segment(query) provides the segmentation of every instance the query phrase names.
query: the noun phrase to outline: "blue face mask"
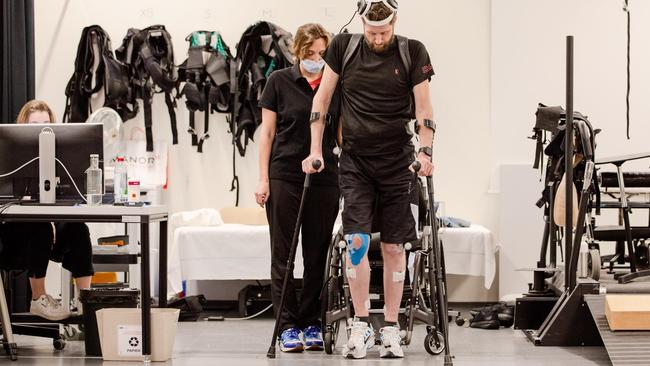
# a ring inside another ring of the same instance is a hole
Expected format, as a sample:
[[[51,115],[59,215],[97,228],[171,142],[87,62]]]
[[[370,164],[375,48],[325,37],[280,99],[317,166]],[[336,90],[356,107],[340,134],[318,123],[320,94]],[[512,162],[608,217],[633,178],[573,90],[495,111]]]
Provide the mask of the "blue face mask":
[[[324,66],[326,62],[322,59],[318,60],[320,61],[315,61],[308,59],[302,59],[301,62],[303,67],[306,72],[314,74],[320,72]]]

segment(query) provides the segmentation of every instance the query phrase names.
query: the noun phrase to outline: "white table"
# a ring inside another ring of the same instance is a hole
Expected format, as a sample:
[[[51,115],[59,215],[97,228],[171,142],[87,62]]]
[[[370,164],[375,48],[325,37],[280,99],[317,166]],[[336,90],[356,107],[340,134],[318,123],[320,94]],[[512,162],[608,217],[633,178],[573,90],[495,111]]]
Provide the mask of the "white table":
[[[169,256],[169,278],[171,288],[180,291],[182,280],[235,280],[266,279],[270,278],[271,257],[268,225],[259,226],[238,224],[224,224],[217,226],[195,227],[181,227],[175,230]],[[483,276],[485,289],[491,288],[496,272],[496,256],[499,246],[490,231],[481,225],[473,225],[468,228],[441,228],[440,233],[444,245],[446,268],[448,274]],[[303,267],[299,249],[297,253],[294,271],[294,278],[302,278]]]
[[[143,354],[145,361],[149,360],[151,353],[151,334],[150,267],[150,246],[149,223],[160,222],[159,281],[159,307],[166,307],[167,277],[167,227],[168,211],[166,206],[158,205],[136,207],[114,206],[110,205],[92,206],[83,205],[73,206],[27,205],[13,205],[0,212],[0,221],[31,222],[85,222],[139,224],[141,236],[141,287]]]

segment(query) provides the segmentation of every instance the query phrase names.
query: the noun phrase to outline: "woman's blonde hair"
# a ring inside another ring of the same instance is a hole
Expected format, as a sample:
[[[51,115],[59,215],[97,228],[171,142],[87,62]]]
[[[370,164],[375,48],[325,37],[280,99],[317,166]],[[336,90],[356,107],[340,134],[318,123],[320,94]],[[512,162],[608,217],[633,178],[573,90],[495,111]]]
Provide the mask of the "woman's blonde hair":
[[[293,42],[292,51],[294,55],[295,61],[297,61],[304,58],[308,51],[315,41],[321,38],[325,40],[326,47],[329,45],[331,37],[330,33],[321,25],[316,23],[310,23],[300,26],[297,30]]]
[[[56,122],[54,114],[49,106],[45,102],[38,100],[31,100],[26,103],[21,109],[17,117],[16,122],[20,124],[27,123],[29,119],[30,114],[34,112],[47,112],[49,116],[49,122],[54,123]]]

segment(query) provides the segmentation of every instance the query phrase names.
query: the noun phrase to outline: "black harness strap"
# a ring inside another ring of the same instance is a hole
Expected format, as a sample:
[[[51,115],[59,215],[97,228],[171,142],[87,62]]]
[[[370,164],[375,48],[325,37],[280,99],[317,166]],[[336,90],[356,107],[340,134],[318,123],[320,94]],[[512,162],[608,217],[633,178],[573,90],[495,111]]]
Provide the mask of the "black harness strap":
[[[189,126],[188,131],[191,135],[191,142],[192,146],[197,146],[198,144],[198,140],[197,135],[195,129],[195,112],[193,111],[189,111]]]
[[[146,152],[153,152],[153,144],[152,121],[152,110],[151,106],[152,102],[151,90],[149,86],[145,83],[142,87],[142,95],[144,110],[144,120],[146,136]]]
[[[357,50],[358,46],[360,43],[362,36],[361,34],[353,34],[350,39],[345,51],[341,71],[341,77],[343,74],[343,72],[346,66],[356,50]]]
[[[542,132],[540,131],[536,131],[536,150],[534,164],[533,168],[535,169],[539,169],[540,165],[543,161],[543,147]]]
[[[175,111],[175,106],[176,108],[175,102],[172,97],[170,93],[166,92],[165,95],[165,101],[169,112],[173,144],[178,144],[178,138],[177,123]]]
[[[209,132],[208,134],[209,126],[209,122],[210,108],[206,105],[204,112],[204,133],[201,137],[198,142],[197,152],[202,153],[203,151],[203,144],[205,140],[209,138]],[[209,82],[206,82],[203,88],[203,93],[207,104],[207,102],[209,95],[210,86]]]
[[[237,70],[240,65],[240,60],[235,59],[230,68],[230,89],[231,99],[233,104],[230,116],[229,115],[230,132],[232,135],[232,166],[233,178],[231,182],[231,192],[236,190],[236,199],[235,206],[238,206],[240,189],[239,184],[239,179],[236,173],[236,153],[235,132],[239,109],[239,90],[237,82]]]

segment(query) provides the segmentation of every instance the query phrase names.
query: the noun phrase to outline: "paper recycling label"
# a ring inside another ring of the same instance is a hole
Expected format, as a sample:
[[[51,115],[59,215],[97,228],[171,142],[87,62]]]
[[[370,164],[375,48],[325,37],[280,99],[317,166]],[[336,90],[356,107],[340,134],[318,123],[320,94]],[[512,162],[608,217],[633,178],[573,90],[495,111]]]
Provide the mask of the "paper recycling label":
[[[118,325],[117,338],[118,356],[130,357],[142,355],[142,329],[140,325]]]

